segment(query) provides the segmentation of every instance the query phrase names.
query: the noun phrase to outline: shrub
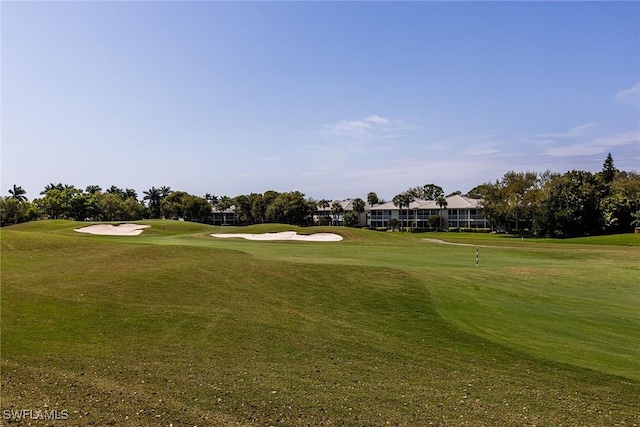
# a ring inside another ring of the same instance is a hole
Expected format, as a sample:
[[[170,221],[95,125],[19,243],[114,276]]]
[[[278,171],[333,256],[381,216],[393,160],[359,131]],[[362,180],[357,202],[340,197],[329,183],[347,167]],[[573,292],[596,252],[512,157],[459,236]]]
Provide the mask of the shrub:
[[[490,233],[492,229],[488,228],[475,228],[463,227],[459,229],[460,232],[475,233]]]

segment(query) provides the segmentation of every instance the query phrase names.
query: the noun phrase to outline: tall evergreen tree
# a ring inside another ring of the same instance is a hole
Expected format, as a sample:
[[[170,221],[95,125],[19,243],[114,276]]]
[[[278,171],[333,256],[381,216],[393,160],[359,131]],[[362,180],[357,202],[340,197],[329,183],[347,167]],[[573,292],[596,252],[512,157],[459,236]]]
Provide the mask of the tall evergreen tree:
[[[614,166],[614,162],[611,153],[608,154],[603,164],[601,174],[603,181],[607,184],[611,183],[615,179],[616,170]]]

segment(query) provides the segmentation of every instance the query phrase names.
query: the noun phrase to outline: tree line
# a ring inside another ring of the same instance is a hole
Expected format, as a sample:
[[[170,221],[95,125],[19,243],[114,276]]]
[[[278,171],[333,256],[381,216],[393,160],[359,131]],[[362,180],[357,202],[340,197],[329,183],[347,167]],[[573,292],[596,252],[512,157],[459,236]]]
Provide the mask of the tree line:
[[[360,226],[360,215],[368,203],[370,207],[386,202],[374,192],[368,193],[366,202],[361,198],[352,199],[352,210],[345,212],[341,203],[336,201],[307,199],[300,191],[254,193],[232,197],[207,194],[198,196],[182,191],[174,191],[169,187],[152,187],[139,196],[135,190],[113,186],[103,190],[100,186],[91,185],[83,189],[60,183],[49,183],[36,199],[29,201],[23,188],[15,184],[9,191],[9,196],[0,198],[0,220],[2,226],[40,219],[61,219],[107,221],[125,221],[156,218],[179,219],[213,224],[214,219],[212,208],[223,217],[222,223],[233,206],[235,223],[244,224],[269,223],[283,223],[302,226],[338,224],[340,217],[345,226]],[[640,173],[616,170],[610,153],[603,163],[602,170],[596,173],[574,170],[561,174],[548,172],[507,172],[501,179],[479,185],[463,195],[481,200],[481,210],[494,229],[508,228],[511,232],[526,233],[538,236],[567,237],[632,231],[634,226],[640,226]],[[407,189],[391,200],[400,210],[409,209],[410,203],[418,199],[435,201],[442,210],[447,207],[446,197],[442,188],[434,183]],[[448,195],[463,193],[457,191]]]
[[[271,223],[284,223],[303,226],[318,224],[335,224],[339,216],[344,213],[341,203],[324,200],[307,199],[300,191],[284,192],[268,191],[263,194],[254,193],[232,197],[226,196],[219,197],[208,193],[203,196],[196,196],[183,191],[174,191],[169,187],[153,187],[143,192],[141,198],[134,189],[124,189],[112,186],[104,190],[99,186],[91,185],[83,189],[71,185],[59,183],[47,185],[37,198],[31,201],[27,199],[26,192],[22,187],[15,185],[9,191],[9,196],[0,198],[1,221],[3,226],[41,219],[59,219],[105,221],[125,221],[156,218],[177,219],[206,223],[212,223],[214,219],[213,210],[224,216],[230,213],[233,206],[234,222],[242,224]],[[354,199],[354,209],[359,213],[364,212],[364,202],[359,199]],[[344,221],[353,226],[360,225],[348,211],[344,216]],[[320,209],[321,214],[316,216]]]
[[[477,186],[467,194],[471,197],[481,199],[482,210],[489,223],[496,227],[508,225],[512,231],[540,236],[555,237],[566,237],[596,235],[606,233],[620,233],[633,231],[634,227],[640,227],[640,174],[634,171],[629,172],[616,169],[610,153],[604,161],[602,170],[596,173],[574,170],[561,174],[548,171],[540,173],[532,172],[508,172],[499,180]]]

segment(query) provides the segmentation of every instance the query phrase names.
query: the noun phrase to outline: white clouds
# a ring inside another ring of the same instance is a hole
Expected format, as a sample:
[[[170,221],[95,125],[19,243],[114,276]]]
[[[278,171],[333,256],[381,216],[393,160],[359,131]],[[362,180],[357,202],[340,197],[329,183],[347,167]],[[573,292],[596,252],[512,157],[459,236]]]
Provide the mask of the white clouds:
[[[538,147],[545,147],[541,155],[552,158],[592,156],[604,154],[616,147],[625,147],[640,143],[640,131],[620,132],[607,134],[602,132],[598,123],[587,123],[582,125],[576,126],[564,132],[539,134],[535,135],[536,140],[535,142]]]
[[[617,93],[614,97],[614,101],[625,104],[629,104],[640,107],[640,81],[637,84],[628,89],[622,90]]]
[[[375,115],[371,115],[364,119],[364,121],[383,125],[387,125],[390,123],[388,119]]]
[[[538,134],[536,137],[543,138],[575,138],[583,136],[588,134],[599,124],[595,123],[587,123],[582,125],[576,126],[572,128],[565,132],[557,133]]]
[[[635,144],[640,144],[640,132],[636,131],[621,133],[608,136],[594,138],[579,143],[563,146],[553,147],[546,150],[545,154],[552,157],[587,156],[601,154],[605,153],[613,148],[618,147]]]
[[[379,139],[384,139],[397,138],[401,136],[401,132],[412,128],[405,125],[401,122],[397,120],[391,120],[387,118],[376,115],[371,115],[367,117],[359,120],[343,121],[333,124],[325,125],[323,130],[319,133],[327,140],[334,140],[346,142],[359,141],[367,141]]]

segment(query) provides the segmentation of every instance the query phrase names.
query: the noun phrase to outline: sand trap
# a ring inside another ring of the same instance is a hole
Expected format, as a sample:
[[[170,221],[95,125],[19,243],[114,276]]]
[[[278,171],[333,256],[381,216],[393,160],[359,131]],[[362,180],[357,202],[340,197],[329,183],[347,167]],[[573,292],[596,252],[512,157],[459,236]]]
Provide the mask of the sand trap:
[[[337,234],[329,233],[318,233],[307,235],[299,235],[293,231],[288,231],[286,232],[255,234],[212,234],[211,236],[219,238],[243,238],[248,240],[269,241],[281,240],[294,241],[330,242],[340,241],[344,239]]]
[[[133,236],[141,234],[144,228],[150,227],[149,225],[127,224],[114,225],[112,224],[97,224],[73,230],[77,232],[98,235],[123,236]]]

